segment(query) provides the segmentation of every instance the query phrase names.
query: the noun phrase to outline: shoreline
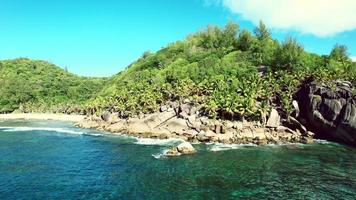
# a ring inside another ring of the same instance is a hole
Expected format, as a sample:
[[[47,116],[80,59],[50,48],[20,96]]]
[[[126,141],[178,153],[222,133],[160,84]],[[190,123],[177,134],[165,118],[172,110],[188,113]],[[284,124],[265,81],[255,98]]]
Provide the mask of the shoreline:
[[[297,143],[312,143],[312,137],[302,134],[298,131],[279,125],[274,128],[258,127],[250,123],[246,124],[239,122],[228,121],[227,123],[205,119],[207,121],[202,124],[203,119],[198,118],[193,121],[188,118],[179,118],[172,109],[147,115],[142,118],[119,119],[114,113],[106,117],[109,119],[103,119],[100,117],[80,115],[59,114],[49,113],[27,113],[5,114],[0,114],[0,120],[48,120],[72,122],[76,126],[80,128],[94,129],[109,132],[112,134],[123,134],[128,136],[132,136],[140,138],[163,139],[181,139],[188,142],[194,143],[198,142],[207,143],[238,144],[254,144],[259,145],[274,144]]]
[[[15,114],[0,114],[0,120],[53,120],[71,122],[76,123],[81,121],[84,120],[85,116],[83,115],[74,115],[64,114],[44,113],[17,113]]]
[[[80,128],[94,129],[109,132],[113,134],[123,134],[140,138],[163,139],[172,139],[170,138],[181,139],[187,142],[194,143],[198,142],[203,143],[244,144],[253,144],[260,145],[294,143],[313,143],[313,138],[314,134],[305,130],[293,129],[283,126],[280,122],[280,116],[275,112],[276,116],[269,118],[275,118],[274,124],[268,120],[269,126],[251,122],[214,120],[194,114],[185,113],[184,111],[176,113],[174,108],[161,109],[161,111],[136,117],[124,119],[119,117],[117,113],[107,113],[100,116],[89,116],[75,125]]]

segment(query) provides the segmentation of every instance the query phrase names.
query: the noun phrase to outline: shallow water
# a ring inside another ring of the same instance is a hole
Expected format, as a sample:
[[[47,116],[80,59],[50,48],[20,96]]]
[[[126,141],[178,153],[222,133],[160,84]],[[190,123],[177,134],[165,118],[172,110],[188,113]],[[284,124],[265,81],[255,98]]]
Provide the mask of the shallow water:
[[[160,141],[143,139],[139,140],[131,137],[110,135],[104,132],[74,128],[71,124],[51,121],[12,121],[10,122],[0,122],[0,199],[356,199],[356,150],[351,148],[333,143],[322,141],[312,145],[295,144],[279,146],[228,145],[216,144],[204,145],[200,144],[194,145],[199,151],[196,155],[171,158],[165,158],[161,153],[170,146],[181,141],[171,140]]]

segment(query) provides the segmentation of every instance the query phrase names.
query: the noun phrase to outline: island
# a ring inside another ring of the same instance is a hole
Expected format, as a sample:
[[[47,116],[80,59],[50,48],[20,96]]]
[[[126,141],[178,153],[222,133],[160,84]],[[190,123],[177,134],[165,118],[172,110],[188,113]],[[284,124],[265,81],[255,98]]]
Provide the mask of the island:
[[[109,78],[95,78],[78,76],[45,61],[22,58],[0,61],[0,112],[4,114],[1,118],[10,118],[16,114],[20,116],[24,113],[44,113],[86,116],[73,119],[79,127],[105,130],[114,133],[161,139],[177,138],[190,142],[215,142],[231,144],[259,144],[312,143],[314,138],[322,138],[353,146],[356,146],[356,91],[354,86],[356,82],[356,63],[349,58],[346,46],[337,44],[328,55],[320,55],[305,51],[302,45],[292,37],[287,37],[283,42],[273,39],[268,28],[262,21],[252,33],[247,30],[240,30],[239,25],[229,21],[224,27],[210,26],[196,33],[190,34],[183,40],[172,43],[156,52],[146,52],[124,70]],[[189,144],[184,144],[182,152],[191,153]],[[170,154],[175,154],[175,148]]]

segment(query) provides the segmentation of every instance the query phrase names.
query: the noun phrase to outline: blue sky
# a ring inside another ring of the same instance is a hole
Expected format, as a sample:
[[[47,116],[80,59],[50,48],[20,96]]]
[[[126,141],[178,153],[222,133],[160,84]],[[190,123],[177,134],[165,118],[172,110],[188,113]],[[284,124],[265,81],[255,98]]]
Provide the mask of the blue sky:
[[[20,57],[26,57],[47,60],[62,67],[67,67],[69,71],[80,75],[91,76],[110,76],[120,71],[140,56],[147,50],[155,51],[168,44],[177,40],[184,39],[188,34],[199,30],[210,24],[224,25],[227,21],[232,20],[240,24],[241,28],[252,29],[257,20],[254,16],[265,10],[251,10],[252,5],[246,5],[257,0],[250,1],[242,5],[238,4],[246,0],[135,0],[125,1],[101,0],[0,0],[0,59],[6,59]],[[290,35],[295,36],[304,46],[306,50],[322,54],[328,54],[333,46],[337,43],[348,45],[351,56],[356,56],[356,34],[355,27],[346,20],[343,26],[336,26],[342,23],[334,20],[335,25],[331,24],[326,26],[319,21],[307,20],[315,23],[308,23],[288,18],[288,22],[296,22],[290,25],[284,21],[272,20],[276,16],[271,16],[272,10],[267,10],[266,15],[257,15],[273,27],[272,32],[274,37],[281,40]],[[356,4],[352,4],[338,9],[345,9]],[[315,29],[316,24],[323,24],[319,29]],[[355,6],[349,13],[356,13]],[[308,16],[312,19],[320,16]],[[330,25],[335,29],[327,29]],[[310,27],[303,27],[304,23]]]

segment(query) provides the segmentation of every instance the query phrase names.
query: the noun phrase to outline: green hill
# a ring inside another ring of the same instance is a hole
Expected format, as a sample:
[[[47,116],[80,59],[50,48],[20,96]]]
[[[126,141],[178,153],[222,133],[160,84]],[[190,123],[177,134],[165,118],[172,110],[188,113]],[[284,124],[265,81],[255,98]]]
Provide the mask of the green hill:
[[[62,69],[48,62],[23,58],[0,61],[0,113],[6,113],[15,111],[26,112],[50,112],[77,113],[86,112],[83,108],[84,102],[91,98],[93,94],[101,89],[104,79],[96,78],[88,78],[82,77],[69,73]]]
[[[304,47],[294,39],[288,36],[282,43],[274,39],[262,21],[253,33],[246,30],[240,30],[237,24],[229,23],[223,28],[211,26],[197,33],[189,35],[186,39],[171,44],[155,53],[146,52],[137,60],[121,72],[108,79],[80,77],[47,62],[22,58],[18,59],[0,61],[0,113],[6,113],[15,111],[24,112],[98,113],[107,112],[117,112],[122,117],[134,116],[143,113],[151,113],[156,111],[163,105],[188,101],[197,106],[201,114],[212,118],[260,120],[272,107],[277,108],[282,114],[289,115],[293,110],[291,105],[292,97],[298,86],[303,80],[311,76],[320,81],[327,82],[337,79],[350,80],[354,85],[356,81],[356,64],[349,58],[346,47],[342,45],[336,45],[329,55],[322,56],[304,51]]]
[[[342,79],[352,81],[355,85],[356,75],[356,65],[348,58],[346,46],[336,45],[330,54],[322,56],[304,51],[303,46],[294,39],[289,37],[282,42],[273,39],[265,25],[261,23],[252,34],[246,30],[240,30],[237,24],[229,23],[223,28],[213,26],[194,34],[190,35],[184,40],[173,43],[155,53],[144,52],[143,56],[129,66],[123,71],[111,78],[100,93],[87,103],[87,107],[92,113],[107,111],[120,113],[124,117],[153,112],[169,102],[189,101],[199,106],[201,114],[214,118],[235,119],[259,119],[273,106],[288,114],[292,111],[291,104],[292,96],[301,82],[306,78],[311,76],[320,81],[328,81],[336,79]]]

